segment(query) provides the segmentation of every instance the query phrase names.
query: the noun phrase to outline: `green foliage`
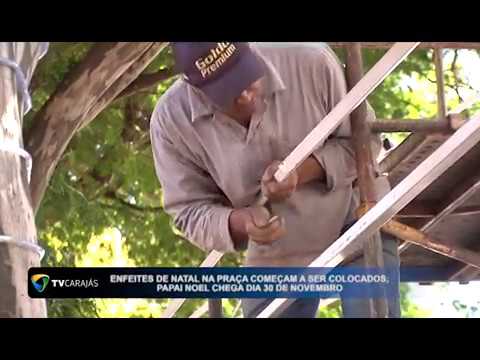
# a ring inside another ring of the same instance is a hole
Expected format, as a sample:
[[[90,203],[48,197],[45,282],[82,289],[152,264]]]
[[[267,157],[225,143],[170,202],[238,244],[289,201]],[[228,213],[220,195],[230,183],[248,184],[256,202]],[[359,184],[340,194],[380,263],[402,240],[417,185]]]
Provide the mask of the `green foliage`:
[[[162,208],[162,193],[155,174],[149,136],[149,117],[159,98],[174,81],[168,80],[148,91],[115,101],[88,126],[75,135],[54,173],[36,218],[40,242],[48,250],[42,265],[49,266],[77,266],[84,263],[94,238],[101,242],[101,236],[109,229],[118,229],[122,235],[122,256],[138,266],[198,266],[206,255],[180,236],[172,227],[171,221]],[[369,99],[379,118],[396,118],[407,117],[416,112],[421,115],[425,100],[418,101],[415,92],[401,86],[403,78],[416,74],[419,79],[425,80],[432,73],[431,52],[417,50]],[[48,54],[41,63],[34,77],[33,86],[33,110],[25,120],[25,130],[29,127],[35,114],[46,102],[61,81],[83,58],[91,47],[90,43],[53,43]],[[79,300],[49,300],[49,315],[53,317],[68,316],[78,317],[93,316],[108,316],[105,306],[91,299]],[[171,67],[173,63],[170,51],[165,51],[147,68],[148,73]],[[204,300],[186,301],[178,316],[187,317],[201,304]],[[383,55],[383,51],[365,51],[365,63],[368,68]],[[221,266],[238,266],[242,260],[242,256],[230,255],[222,259]],[[152,316],[158,312],[138,308],[129,312],[121,313],[127,316]],[[338,306],[318,312],[320,317],[340,317],[340,310]],[[237,305],[237,300],[224,300],[224,308],[228,316],[233,316]],[[100,265],[114,261],[114,257],[107,255],[96,260]],[[166,302],[160,299],[157,304],[163,307]],[[411,313],[411,308],[404,304],[407,313]]]
[[[429,312],[425,310],[420,308],[416,305],[411,302],[409,298],[410,289],[408,284],[402,283],[400,286],[400,299],[401,313],[403,318],[421,318],[429,316]]]
[[[340,300],[335,302],[327,306],[320,306],[317,312],[317,318],[341,318],[342,316],[342,312]]]

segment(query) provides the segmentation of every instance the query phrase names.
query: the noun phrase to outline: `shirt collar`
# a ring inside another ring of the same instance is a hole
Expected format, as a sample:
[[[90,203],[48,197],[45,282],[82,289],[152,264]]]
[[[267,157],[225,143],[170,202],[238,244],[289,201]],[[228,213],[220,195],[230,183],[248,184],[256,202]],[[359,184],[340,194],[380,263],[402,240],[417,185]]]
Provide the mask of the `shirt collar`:
[[[285,84],[277,69],[275,67],[267,58],[262,55],[254,48],[253,48],[257,55],[262,59],[266,66],[265,83],[265,90],[267,98],[277,93],[277,92],[284,91],[286,88]]]
[[[193,122],[199,118],[206,116],[213,116],[217,111],[214,105],[202,92],[186,82],[184,79],[181,79],[187,87],[187,94],[189,103],[192,113],[191,121]],[[275,93],[286,90],[285,84],[278,71],[271,62],[265,57],[253,46],[252,47],[253,51],[263,60],[266,66],[265,83],[265,91],[268,102]]]

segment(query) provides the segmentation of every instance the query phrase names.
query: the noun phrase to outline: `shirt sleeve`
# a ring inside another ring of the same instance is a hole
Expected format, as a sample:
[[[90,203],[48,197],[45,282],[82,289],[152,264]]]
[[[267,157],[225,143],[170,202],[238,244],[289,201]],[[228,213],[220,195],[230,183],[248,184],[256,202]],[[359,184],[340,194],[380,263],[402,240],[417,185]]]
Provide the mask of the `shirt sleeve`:
[[[326,175],[326,187],[327,191],[334,191],[335,189],[351,185],[357,176],[355,154],[351,140],[351,130],[350,117],[348,116],[343,120],[341,124],[328,140],[317,149],[312,154],[322,166]],[[321,105],[327,114],[331,112],[336,105],[344,98],[347,93],[347,88],[344,70],[338,59],[331,49],[327,48],[316,61],[315,71],[314,75],[318,82],[318,97]],[[371,141],[373,156],[375,157],[379,155],[381,148],[381,142],[379,136],[372,136]],[[367,120],[372,122],[375,118],[375,113],[371,107],[367,102]]]
[[[156,172],[162,187],[164,208],[167,213],[173,218],[174,225],[182,232],[189,241],[205,251],[210,251],[214,250],[225,253],[236,251],[229,230],[229,217],[233,209],[227,205],[228,201],[211,177],[187,154],[183,153],[179,148],[179,144],[162,130],[154,113],[150,132]]]

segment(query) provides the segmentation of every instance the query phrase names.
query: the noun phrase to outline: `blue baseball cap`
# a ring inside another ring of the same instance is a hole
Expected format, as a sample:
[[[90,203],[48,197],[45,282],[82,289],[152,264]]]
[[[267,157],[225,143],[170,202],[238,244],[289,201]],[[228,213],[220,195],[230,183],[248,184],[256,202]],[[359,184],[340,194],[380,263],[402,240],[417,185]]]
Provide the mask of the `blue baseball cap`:
[[[184,74],[186,81],[200,90],[214,103],[223,108],[231,105],[238,96],[253,83],[265,75],[265,63],[252,50],[248,43],[230,42],[177,42],[171,44],[175,60],[177,71]]]

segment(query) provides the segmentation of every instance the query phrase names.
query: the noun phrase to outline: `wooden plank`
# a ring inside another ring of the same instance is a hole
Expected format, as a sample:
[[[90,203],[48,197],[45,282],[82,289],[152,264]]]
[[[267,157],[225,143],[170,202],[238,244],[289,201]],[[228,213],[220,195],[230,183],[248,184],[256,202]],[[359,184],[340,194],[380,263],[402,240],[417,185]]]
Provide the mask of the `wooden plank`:
[[[166,310],[162,313],[161,318],[172,318],[187,299],[182,298],[177,299],[172,299],[167,306]],[[222,253],[216,251],[212,251],[205,259],[199,267],[213,267],[219,262],[223,255]]]
[[[208,301],[204,303],[196,310],[188,317],[190,318],[200,318],[209,311],[209,306]]]
[[[419,43],[397,43],[378,61],[362,79],[309,134],[280,165],[278,170],[275,174],[275,179],[279,182],[283,181],[294,170],[303,163],[303,161],[337,129],[341,122],[346,117],[364,101],[368,96],[396,67],[403,60],[417,47]]]

